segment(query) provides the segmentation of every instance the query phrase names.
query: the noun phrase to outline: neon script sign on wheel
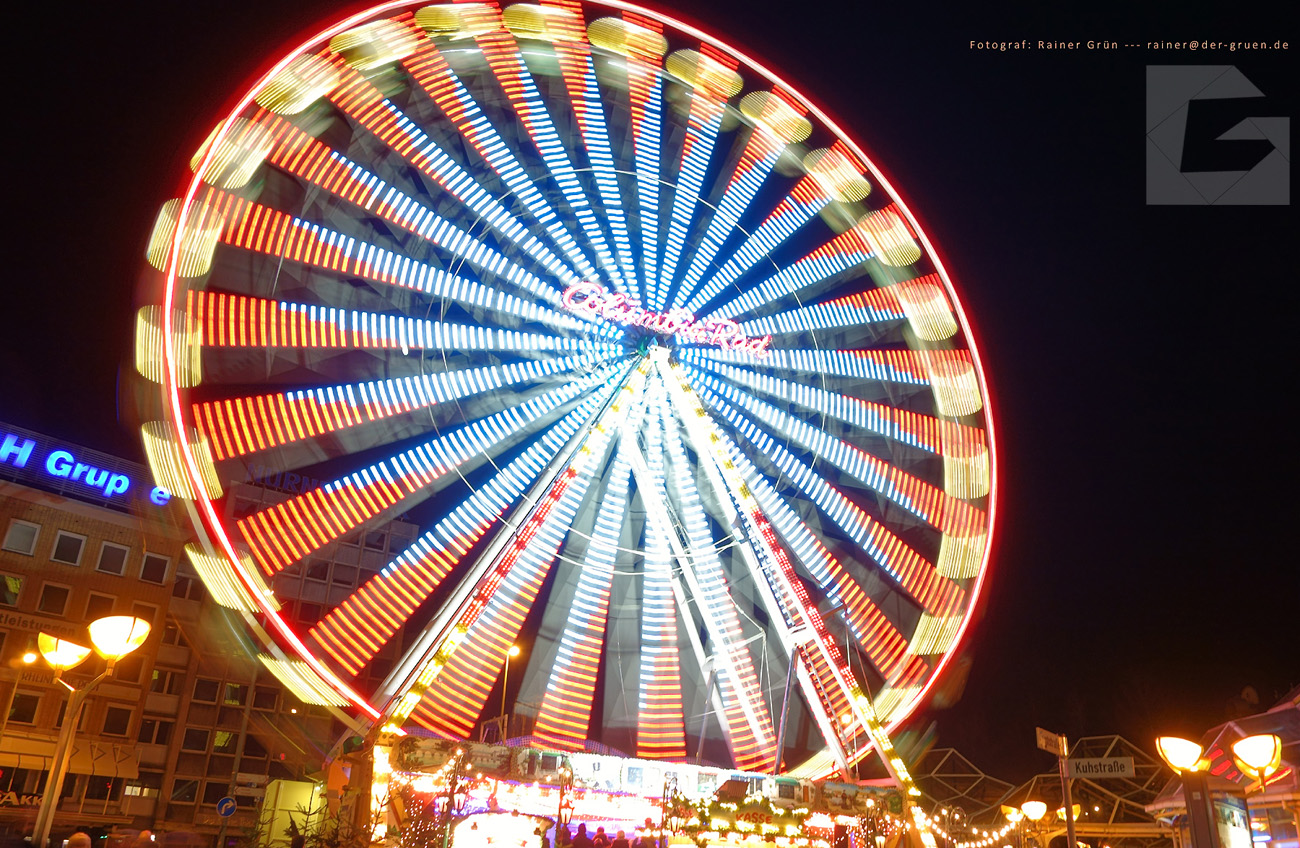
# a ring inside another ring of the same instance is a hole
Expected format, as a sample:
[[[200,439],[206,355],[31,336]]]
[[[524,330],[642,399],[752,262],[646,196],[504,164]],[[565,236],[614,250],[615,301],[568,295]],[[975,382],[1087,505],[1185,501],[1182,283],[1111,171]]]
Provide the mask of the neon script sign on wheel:
[[[743,351],[761,359],[769,355],[770,335],[757,338],[746,336],[736,322],[724,319],[699,322],[692,313],[685,309],[674,309],[664,313],[654,312],[629,303],[627,295],[611,293],[596,283],[580,283],[567,288],[562,299],[565,307],[576,313],[602,317],[612,322],[627,326],[639,326],[657,333],[680,336],[687,342],[714,345],[727,349]]]

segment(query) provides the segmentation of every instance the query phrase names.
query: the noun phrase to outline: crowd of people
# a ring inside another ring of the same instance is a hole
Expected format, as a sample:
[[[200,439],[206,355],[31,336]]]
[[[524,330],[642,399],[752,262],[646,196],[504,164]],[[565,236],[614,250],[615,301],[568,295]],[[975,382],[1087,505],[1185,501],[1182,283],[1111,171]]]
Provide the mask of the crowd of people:
[[[588,834],[587,824],[579,824],[575,832],[571,834],[567,825],[563,825],[558,829],[555,848],[659,848],[659,844],[651,819],[646,819],[644,830],[639,832],[634,830],[630,838],[624,830],[618,830],[616,836],[611,837],[602,826],[598,826],[594,834]]]

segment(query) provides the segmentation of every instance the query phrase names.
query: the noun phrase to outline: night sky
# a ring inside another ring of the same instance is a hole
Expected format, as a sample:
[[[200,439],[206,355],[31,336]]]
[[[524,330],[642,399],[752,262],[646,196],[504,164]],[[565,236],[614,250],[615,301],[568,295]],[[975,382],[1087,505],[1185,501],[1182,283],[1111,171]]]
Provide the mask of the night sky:
[[[1035,724],[1075,736],[1120,733],[1149,750],[1157,732],[1195,735],[1223,719],[1227,700],[1252,685],[1266,707],[1300,679],[1300,585],[1295,548],[1298,429],[1295,424],[1296,218],[1291,206],[1151,206],[1145,198],[1145,91],[1147,64],[1234,64],[1267,95],[1256,115],[1295,116],[1296,31],[1230,3],[1217,17],[1170,4],[1135,14],[964,4],[961,12],[919,3],[663,3],[657,5],[723,37],[782,74],[855,134],[919,217],[944,257],[972,323],[991,387],[1000,454],[1000,511],[993,565],[976,626],[968,632],[969,681],[955,706],[932,705],[913,725],[937,721],[940,746],[956,746],[984,769],[1016,782],[1052,765],[1033,745]],[[78,4],[11,38],[31,38],[11,62],[6,183],[11,261],[0,316],[0,419],[124,456],[139,456],[137,438],[118,415],[118,372],[128,368],[143,248],[157,208],[181,185],[186,161],[216,120],[272,60],[325,24],[362,5],[236,0],[215,6],[177,3]],[[1190,39],[1292,42],[1287,52],[1172,51],[1122,45]],[[970,41],[1118,42],[1116,50],[975,50]]]

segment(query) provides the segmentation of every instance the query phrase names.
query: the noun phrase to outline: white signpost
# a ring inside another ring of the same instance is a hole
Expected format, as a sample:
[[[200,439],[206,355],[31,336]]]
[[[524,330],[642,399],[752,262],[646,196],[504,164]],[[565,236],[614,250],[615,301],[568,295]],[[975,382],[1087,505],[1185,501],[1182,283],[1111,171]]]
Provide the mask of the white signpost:
[[[1038,748],[1059,757],[1066,757],[1066,742],[1064,737],[1040,727],[1036,729],[1036,739]]]
[[[1064,813],[1067,829],[1067,846],[1077,846],[1070,781],[1071,775],[1067,775],[1068,742],[1066,737],[1038,727],[1036,731],[1037,747],[1058,757],[1058,772],[1060,777],[1064,802]]]
[[[1067,773],[1069,778],[1082,778],[1099,779],[1129,777],[1135,777],[1134,759],[1130,757],[1112,757],[1110,758],[1080,758],[1067,760]]]

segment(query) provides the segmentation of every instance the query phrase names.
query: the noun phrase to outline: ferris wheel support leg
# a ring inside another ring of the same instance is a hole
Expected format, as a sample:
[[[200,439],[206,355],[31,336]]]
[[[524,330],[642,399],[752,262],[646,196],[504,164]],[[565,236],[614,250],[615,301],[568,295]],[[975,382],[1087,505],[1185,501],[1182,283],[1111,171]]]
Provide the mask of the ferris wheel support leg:
[[[668,501],[661,482],[650,474],[644,456],[634,440],[625,432],[620,440],[620,448],[629,462],[639,490],[649,495],[643,497],[649,519],[666,539],[680,569],[671,582],[675,603],[684,622],[693,622],[686,588],[682,584],[683,578],[692,582],[691,590],[698,593],[699,587],[693,583],[694,575],[689,566],[690,557],[683,545],[664,506]],[[706,722],[710,700],[715,713],[722,715],[723,709],[721,694],[712,684],[715,658],[707,653],[695,627],[689,626],[684,628],[699,667],[707,672],[709,684],[705,689],[706,706],[704,712]],[[735,748],[726,722],[721,722],[730,749]]]
[[[709,716],[708,703],[709,697],[717,697],[720,701],[721,693],[715,689],[715,667],[710,658],[708,672],[705,685],[706,699],[706,706],[702,714],[697,747],[697,761],[703,761],[705,737]],[[724,722],[720,722],[725,732],[727,728]]]
[[[822,733],[842,775],[846,780],[851,777],[850,755],[844,744],[840,735],[840,729],[836,726],[835,717],[824,708],[812,708],[810,712]],[[805,700],[820,707],[821,699],[815,695],[816,686],[811,677],[805,658],[796,667],[796,677],[805,696]]]
[[[849,757],[830,706],[824,702],[798,647],[809,641],[820,641],[808,626],[806,612],[799,610],[805,621],[788,622],[788,612],[778,602],[769,569],[764,568],[752,541],[757,535],[748,525],[738,507],[739,498],[716,463],[716,449],[711,442],[705,419],[684,412],[682,419],[689,439],[716,499],[725,511],[725,518],[739,542],[737,546],[754,579],[754,586],[777,630],[792,666],[798,666],[797,679],[806,701],[843,774],[849,775]],[[689,410],[698,405],[690,391],[672,370],[664,356],[654,357],[663,380],[677,401],[679,410]],[[853,696],[847,682],[837,676],[837,683],[852,704]],[[775,759],[780,760],[781,752],[779,744],[775,751]],[[829,655],[826,660],[834,671],[835,664]],[[825,645],[817,646],[825,654]]]
[[[813,625],[815,621],[797,601],[793,605],[803,619],[795,623],[806,632],[805,640],[813,643],[827,663],[837,685],[848,700],[851,712],[865,729],[891,778],[905,791],[920,835],[927,848],[933,848],[934,838],[927,828],[925,816],[913,799],[920,794],[905,764],[896,752],[886,729],[876,713],[869,694],[847,675],[836,661],[835,652],[826,635]],[[652,358],[683,414],[683,421],[693,441],[708,479],[717,490],[720,500],[733,507],[743,500],[744,485],[733,468],[730,473],[734,483],[730,483],[716,461],[716,451],[710,448],[718,440],[703,405],[669,361],[666,351],[655,356],[652,350]],[[758,569],[755,574],[765,577],[755,583],[763,584],[770,580],[782,581],[780,572],[765,570],[755,557],[751,566]],[[826,735],[828,741],[841,738],[831,716],[832,731]],[[775,553],[760,539],[766,555],[775,561]],[[786,588],[787,598],[796,596]],[[694,416],[686,410],[697,410]],[[784,616],[772,620],[785,621]],[[818,696],[812,703],[821,702]]]
[[[790,654],[790,661],[787,668],[787,676],[783,694],[782,705],[777,732],[777,738],[772,772],[773,776],[779,776],[784,758],[784,745],[788,714],[789,703],[795,678],[796,659],[800,653],[800,648],[796,646]]]

